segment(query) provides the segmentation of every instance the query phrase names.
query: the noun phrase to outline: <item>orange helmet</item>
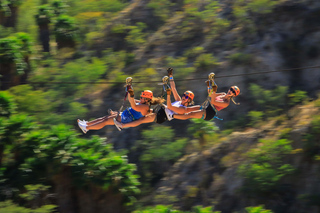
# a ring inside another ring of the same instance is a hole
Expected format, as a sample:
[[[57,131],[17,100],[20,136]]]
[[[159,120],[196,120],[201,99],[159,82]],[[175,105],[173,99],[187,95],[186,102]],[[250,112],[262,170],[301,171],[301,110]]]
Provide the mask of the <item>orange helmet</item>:
[[[240,94],[240,89],[236,86],[231,86],[230,89],[232,91],[234,91],[236,97],[237,96]]]
[[[141,97],[152,99],[153,97],[153,92],[149,90],[144,90],[141,95]]]
[[[191,91],[185,91],[184,94],[184,96],[186,96],[191,99],[191,102],[194,98],[194,93]]]

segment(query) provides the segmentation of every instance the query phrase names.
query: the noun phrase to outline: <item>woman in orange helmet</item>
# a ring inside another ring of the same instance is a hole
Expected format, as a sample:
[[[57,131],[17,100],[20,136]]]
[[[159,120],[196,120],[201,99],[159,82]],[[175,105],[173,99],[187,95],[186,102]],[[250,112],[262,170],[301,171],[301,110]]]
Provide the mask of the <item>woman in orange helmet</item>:
[[[117,112],[111,112],[111,115],[102,117],[89,122],[78,120],[78,124],[82,131],[85,133],[90,130],[98,130],[102,128],[107,125],[114,125],[114,120],[124,123],[129,123],[133,121],[141,118],[150,113],[150,106],[152,105],[159,104],[164,102],[164,99],[160,98],[157,98],[153,97],[153,92],[149,90],[145,90],[141,93],[140,98],[140,100],[135,100],[134,97],[134,91],[131,89],[128,90],[129,94],[128,100],[130,103],[131,107],[128,108],[122,112],[120,117]]]
[[[144,123],[150,123],[154,122],[160,124],[167,120],[172,120],[174,114],[182,114],[190,112],[197,110],[199,110],[201,106],[199,105],[193,106],[189,106],[193,104],[194,94],[193,92],[189,91],[184,92],[183,96],[181,98],[176,89],[175,83],[173,80],[173,70],[172,68],[168,68],[167,72],[170,80],[170,85],[171,89],[167,91],[167,106],[163,105],[160,109],[159,111],[149,114],[139,119],[129,123],[126,123],[115,121],[115,124],[118,128],[120,131],[122,128],[135,127]],[[174,96],[175,102],[171,103],[170,94],[171,96],[171,90]]]
[[[231,86],[227,93],[216,93],[217,89],[217,85],[215,84],[210,88],[208,83],[208,88],[209,100],[206,106],[205,106],[199,110],[184,114],[175,114],[174,117],[176,119],[184,120],[192,118],[199,118],[206,120],[210,120],[216,116],[217,112],[229,106],[230,102],[230,100],[234,102],[233,98],[239,95],[240,93],[240,89],[236,86]]]

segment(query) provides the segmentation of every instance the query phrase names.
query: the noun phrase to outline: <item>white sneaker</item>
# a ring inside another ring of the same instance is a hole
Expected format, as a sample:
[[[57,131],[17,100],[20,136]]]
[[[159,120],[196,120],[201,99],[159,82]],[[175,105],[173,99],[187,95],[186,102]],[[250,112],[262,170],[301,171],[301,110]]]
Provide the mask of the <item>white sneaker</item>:
[[[84,134],[86,134],[88,130],[86,128],[86,124],[83,124],[78,118],[78,124],[79,128],[83,131]]]
[[[77,122],[82,124],[86,126],[88,126],[87,123],[87,121],[78,119]]]
[[[116,118],[113,119],[115,125],[120,132],[122,129],[122,124],[116,120]]]

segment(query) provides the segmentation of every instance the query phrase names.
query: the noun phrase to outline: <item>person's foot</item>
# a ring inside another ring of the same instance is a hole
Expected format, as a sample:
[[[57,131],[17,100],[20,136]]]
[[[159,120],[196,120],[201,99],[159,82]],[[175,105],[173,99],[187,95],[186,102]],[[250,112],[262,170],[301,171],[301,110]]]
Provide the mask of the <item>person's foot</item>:
[[[112,110],[113,109],[108,109],[108,113],[109,115],[113,115],[117,114],[117,112]]]
[[[116,120],[116,118],[113,119],[115,125],[120,132],[122,129],[123,128],[121,123]]]
[[[87,121],[78,119],[78,121],[77,119],[78,123],[80,123],[84,125],[84,126],[88,126]]]
[[[86,134],[88,130],[86,128],[86,124],[85,124],[81,121],[78,119],[78,125],[80,129],[81,129],[84,134]]]

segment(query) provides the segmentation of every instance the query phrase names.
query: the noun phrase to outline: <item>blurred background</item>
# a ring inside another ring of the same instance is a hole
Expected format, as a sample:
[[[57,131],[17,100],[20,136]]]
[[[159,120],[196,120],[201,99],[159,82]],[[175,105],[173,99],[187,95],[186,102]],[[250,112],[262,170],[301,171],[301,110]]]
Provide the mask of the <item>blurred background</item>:
[[[19,212],[60,213],[163,213],[167,212],[184,213],[261,213],[320,213],[320,98],[320,2],[312,0],[54,0],[0,0],[0,213]],[[102,129],[83,134],[77,125],[77,118],[89,120],[107,115],[109,107],[115,111],[120,110],[125,94],[125,78],[132,77],[136,96],[146,89],[152,90],[155,96],[163,96],[162,77],[167,75],[167,67],[173,67],[177,90],[181,96],[186,89],[195,92],[195,104],[201,104],[206,100],[207,92],[205,81],[209,73],[215,72],[219,92],[226,92],[230,86],[237,85],[242,93],[235,99],[240,105],[232,104],[217,114],[222,120],[203,121],[199,119],[175,120],[161,124],[150,123],[118,131],[115,126],[107,126]]]

